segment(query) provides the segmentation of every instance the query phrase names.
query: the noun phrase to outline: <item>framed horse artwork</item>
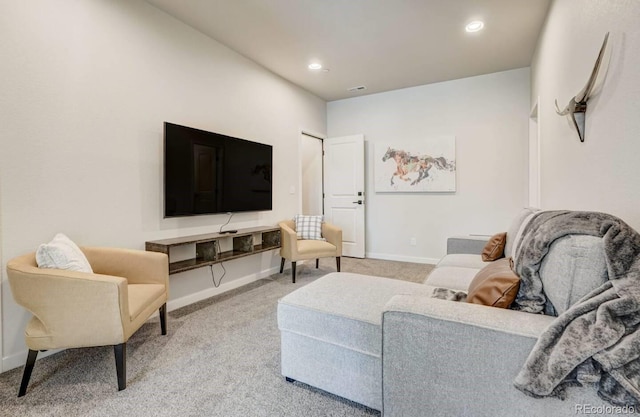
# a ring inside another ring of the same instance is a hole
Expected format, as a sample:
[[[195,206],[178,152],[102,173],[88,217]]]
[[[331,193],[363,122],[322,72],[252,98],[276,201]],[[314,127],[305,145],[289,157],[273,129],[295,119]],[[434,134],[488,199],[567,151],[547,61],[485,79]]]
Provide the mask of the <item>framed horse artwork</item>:
[[[444,136],[420,141],[399,143],[383,142],[375,142],[374,147],[374,164],[375,192],[456,192],[455,136]]]

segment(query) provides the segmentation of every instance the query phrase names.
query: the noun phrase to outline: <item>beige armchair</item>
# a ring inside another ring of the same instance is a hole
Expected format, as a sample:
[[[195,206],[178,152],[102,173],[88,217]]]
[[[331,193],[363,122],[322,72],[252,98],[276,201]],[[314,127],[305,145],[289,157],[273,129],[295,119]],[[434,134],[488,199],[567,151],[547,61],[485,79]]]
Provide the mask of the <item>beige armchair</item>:
[[[34,252],[10,260],[7,265],[8,278],[15,301],[33,314],[25,330],[25,339],[29,351],[18,396],[25,394],[38,352],[53,349],[113,345],[114,349],[119,390],[126,389],[126,343],[130,337],[158,309],[160,313],[161,333],[166,335],[166,302],[168,298],[168,262],[165,254],[135,250],[110,248],[83,247],[82,250],[95,273],[89,273],[66,270],[38,268]]]
[[[316,269],[319,265],[319,258],[326,257],[335,257],[336,261],[337,271],[340,272],[340,260],[342,253],[342,230],[336,226],[325,222],[322,225],[322,235],[327,241],[315,240],[298,240],[295,228],[295,224],[293,220],[289,220],[278,223],[281,229],[281,247],[280,252],[281,258],[280,274],[284,269],[285,259],[292,261],[292,282],[295,283],[296,273],[296,262],[302,260],[316,259]]]

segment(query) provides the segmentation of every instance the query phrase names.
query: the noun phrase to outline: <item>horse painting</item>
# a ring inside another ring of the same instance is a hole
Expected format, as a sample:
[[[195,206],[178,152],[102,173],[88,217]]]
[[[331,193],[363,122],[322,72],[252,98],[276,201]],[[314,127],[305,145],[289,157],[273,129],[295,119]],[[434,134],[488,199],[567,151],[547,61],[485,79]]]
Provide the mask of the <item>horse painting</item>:
[[[417,156],[403,150],[395,149],[389,147],[381,160],[385,162],[389,159],[393,159],[396,164],[396,170],[392,175],[390,179],[391,186],[394,186],[394,176],[404,181],[411,181],[407,174],[418,172],[417,178],[412,181],[410,185],[415,185],[429,176],[429,170],[434,167],[440,170],[455,171],[455,163],[443,157],[433,157],[429,155],[421,155]]]

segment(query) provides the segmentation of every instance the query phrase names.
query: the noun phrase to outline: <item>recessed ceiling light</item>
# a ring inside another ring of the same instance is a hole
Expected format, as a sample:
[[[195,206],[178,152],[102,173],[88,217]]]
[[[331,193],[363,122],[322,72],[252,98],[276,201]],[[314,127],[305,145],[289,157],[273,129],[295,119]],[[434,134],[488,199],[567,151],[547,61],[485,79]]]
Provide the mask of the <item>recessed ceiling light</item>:
[[[322,69],[322,65],[319,63],[315,62],[308,65],[308,68],[311,70],[318,70]]]
[[[466,25],[465,30],[468,32],[477,32],[483,29],[484,25],[485,24],[481,21],[472,21]]]

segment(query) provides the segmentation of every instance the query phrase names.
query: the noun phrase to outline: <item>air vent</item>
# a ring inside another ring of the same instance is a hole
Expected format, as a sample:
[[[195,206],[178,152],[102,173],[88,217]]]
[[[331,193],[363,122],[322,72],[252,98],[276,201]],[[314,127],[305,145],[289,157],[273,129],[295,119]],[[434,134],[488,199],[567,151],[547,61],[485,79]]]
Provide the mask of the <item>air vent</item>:
[[[366,90],[367,87],[362,85],[361,86],[357,86],[353,87],[347,89],[347,91],[352,92],[354,92]]]

